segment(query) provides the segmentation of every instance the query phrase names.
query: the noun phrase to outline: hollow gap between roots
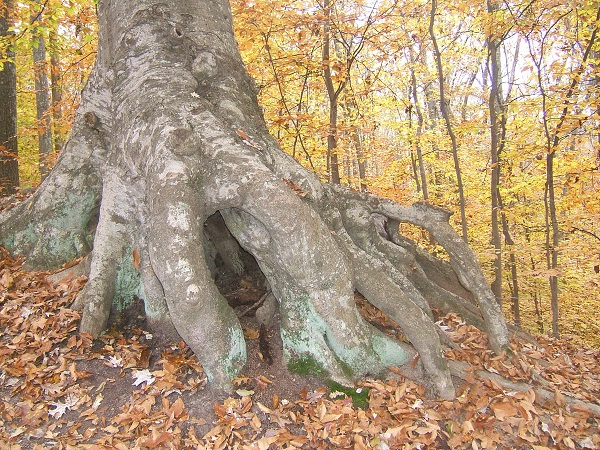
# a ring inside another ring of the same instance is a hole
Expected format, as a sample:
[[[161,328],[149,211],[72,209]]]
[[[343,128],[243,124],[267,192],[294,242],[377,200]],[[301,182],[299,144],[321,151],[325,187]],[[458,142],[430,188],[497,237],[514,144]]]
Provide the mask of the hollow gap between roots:
[[[426,229],[406,222],[401,222],[398,226],[398,232],[402,237],[410,240],[411,241],[422,250],[437,258],[447,262],[451,259],[446,251],[431,235]],[[386,222],[385,227],[391,227],[391,223]],[[374,214],[375,221],[379,215]]]
[[[204,250],[207,264],[215,285],[239,318],[245,337],[248,359],[244,372],[248,371],[253,372],[260,366],[264,369],[271,366],[287,367],[283,355],[283,347],[280,334],[279,310],[269,311],[270,316],[259,316],[257,310],[262,306],[265,299],[270,294],[267,281],[255,258],[242,248],[227,228],[219,212],[218,211],[204,223]],[[390,337],[401,342],[409,342],[401,327],[386,314],[373,305],[360,292],[355,291],[354,299],[359,312],[365,320]],[[117,311],[113,305],[109,319],[108,329],[119,330],[147,329],[143,299],[136,298],[126,309]]]

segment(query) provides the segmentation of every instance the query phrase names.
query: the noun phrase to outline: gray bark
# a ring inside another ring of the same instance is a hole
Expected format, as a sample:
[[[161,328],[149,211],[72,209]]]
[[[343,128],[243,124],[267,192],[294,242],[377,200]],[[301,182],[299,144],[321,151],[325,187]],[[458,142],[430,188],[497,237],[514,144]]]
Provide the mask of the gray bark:
[[[27,256],[29,267],[55,266],[91,250],[90,280],[75,302],[83,311],[81,330],[97,336],[105,327],[111,308],[123,308],[136,296],[144,299],[146,315],[155,326],[173,326],[198,356],[211,382],[226,388],[245,363],[246,347],[238,319],[214,284],[207,255],[210,240],[221,240],[222,231],[208,230],[219,211],[229,232],[256,260],[278,304],[284,354],[290,366],[301,364],[344,383],[368,373],[379,374],[388,366],[404,364],[413,358],[415,349],[391,339],[367,323],[358,312],[354,299],[355,288],[398,321],[419,353],[434,388],[441,397],[452,398],[454,390],[430,306],[432,296],[447,307],[454,307],[487,327],[494,350],[501,351],[508,343],[502,316],[482,275],[474,254],[447,222],[448,214],[425,206],[406,207],[323,183],[282,152],[265,127],[252,82],[242,65],[234,38],[227,0],[155,4],[149,0],[104,0],[100,2],[99,53],[71,134],[54,170],[30,199],[0,216],[0,245]],[[383,222],[407,221],[428,229],[451,255],[450,265],[428,257],[384,227]],[[236,246],[220,243],[217,250],[231,253]],[[232,257],[229,262],[234,271],[245,269]],[[471,294],[481,308],[468,302]]]
[[[39,168],[42,180],[47,176],[50,170],[51,162],[49,158],[53,150],[52,127],[52,120],[50,98],[50,90],[48,80],[48,73],[46,57],[46,45],[44,36],[38,32],[37,25],[33,28],[32,42],[33,46],[34,80],[36,99],[36,107],[39,149]],[[41,19],[42,12],[36,15],[32,15],[32,21],[39,22]]]

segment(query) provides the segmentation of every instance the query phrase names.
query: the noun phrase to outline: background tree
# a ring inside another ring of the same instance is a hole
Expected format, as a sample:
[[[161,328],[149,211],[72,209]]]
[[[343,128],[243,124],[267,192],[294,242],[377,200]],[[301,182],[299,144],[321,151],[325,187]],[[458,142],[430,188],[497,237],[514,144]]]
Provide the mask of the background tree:
[[[486,19],[485,5],[466,1],[439,4],[438,33],[451,109],[460,113],[460,122],[455,123],[457,137],[466,150],[459,155],[467,198],[466,213],[470,229],[470,239],[485,267],[492,267],[495,260],[494,248],[489,239],[491,191],[482,192],[481,185],[491,186],[492,165],[489,158],[490,134],[486,132],[489,109],[489,74],[481,63],[487,58],[486,40],[491,33],[502,32],[505,22],[512,27],[502,42],[500,57],[504,75],[501,79],[504,109],[500,124],[502,165],[498,198],[500,202],[499,227],[504,240],[505,276],[501,279],[505,294],[506,311],[517,323],[519,311],[526,327],[537,329],[538,324],[551,323],[550,292],[548,288],[545,250],[543,199],[545,172],[539,150],[543,137],[541,101],[533,70],[535,66],[527,52],[519,51],[527,36],[539,43],[538,35],[530,32],[533,27],[548,26],[567,10],[572,12],[551,29],[551,38],[546,39],[545,67],[549,70],[545,82],[546,90],[559,93],[568,88],[563,62],[583,53],[596,11],[583,1],[559,6],[541,0],[530,3],[526,10],[518,4],[505,1],[494,25]],[[415,106],[408,109],[413,70],[424,121],[421,142],[424,169],[430,178],[428,202],[455,210],[457,196],[450,142],[443,139],[445,125],[435,115],[438,96],[435,92],[437,72],[432,63],[432,45],[427,28],[421,19],[431,4],[420,1],[397,2],[396,12],[375,25],[387,32],[378,35],[360,54],[351,80],[353,96],[364,119],[360,124],[369,164],[366,170],[365,184],[369,190],[403,202],[421,200],[413,168]],[[593,340],[600,326],[586,311],[593,302],[586,288],[596,292],[598,285],[592,262],[600,250],[591,235],[567,232],[577,223],[585,224],[585,230],[595,232],[594,194],[597,184],[597,147],[591,112],[597,108],[589,103],[595,93],[586,80],[580,93],[570,99],[583,124],[559,142],[562,157],[556,168],[560,186],[557,206],[567,238],[561,248],[559,285],[569,306],[560,313],[561,325],[571,334]],[[281,25],[288,35],[273,32],[270,37],[278,43],[276,61],[279,79],[289,95],[305,86],[304,116],[298,121],[317,173],[326,176],[323,148],[326,143],[327,100],[319,91],[319,71],[305,71],[307,83],[294,82],[292,61],[303,53],[302,67],[313,67],[318,55],[298,51],[298,45],[313,49],[319,34],[295,32],[298,28]],[[260,57],[249,37],[249,28],[266,19],[260,14],[255,15],[241,3],[235,14],[239,20],[238,35],[250,72],[261,79],[260,100],[271,129],[277,132],[283,148],[291,154],[296,154],[281,125],[285,117],[277,115],[268,80],[261,68]],[[289,8],[296,27],[302,22],[308,30],[320,29],[320,22],[308,12],[315,2],[280,2],[279,11]],[[346,139],[344,116],[337,141],[340,154],[350,154],[354,144]],[[402,230],[421,240],[421,233],[403,225]],[[420,243],[441,254],[426,236]],[[588,257],[570,249],[589,249]],[[595,74],[590,65],[585,77]],[[349,185],[359,187],[351,180],[341,180]],[[416,48],[412,60],[408,48]],[[454,216],[451,223],[461,227]]]
[[[75,304],[83,309],[81,330],[96,336],[105,328],[111,307],[122,308],[135,294],[143,297],[147,317],[158,328],[174,327],[199,357],[211,383],[226,387],[245,362],[245,343],[238,319],[218,290],[210,274],[204,231],[216,213],[223,221],[220,237],[231,235],[256,261],[278,303],[285,358],[291,367],[300,365],[344,382],[410,360],[413,351],[367,324],[359,314],[354,301],[355,289],[400,324],[420,356],[429,379],[440,397],[452,398],[454,390],[431,308],[458,311],[468,320],[487,329],[491,347],[499,353],[508,346],[508,332],[500,310],[484,278],[475,255],[448,223],[450,212],[423,204],[405,208],[388,200],[323,183],[283,152],[267,131],[256,98],[255,85],[245,71],[235,42],[228,1],[181,2],[169,5],[137,0],[99,2],[99,51],[69,138],[53,171],[31,198],[0,216],[0,242],[12,251],[27,255],[29,266],[54,266],[91,251],[90,278]],[[429,256],[398,232],[401,221],[426,229],[449,254],[449,263]]]
[[[450,144],[437,108],[437,71],[432,63],[432,45],[424,16],[430,12],[430,3],[419,0],[377,3],[380,12],[395,3],[393,11],[373,22],[371,35],[353,65],[350,81],[341,102],[337,143],[342,165],[341,183],[360,189],[363,184],[370,191],[406,204],[423,199],[416,169],[416,142],[420,143],[430,203],[458,211],[456,186]],[[581,1],[560,5],[544,0],[535,0],[524,11],[519,3],[504,2],[495,25],[502,26],[504,20],[512,26],[502,43],[500,55],[503,69],[504,116],[499,193],[503,242],[505,314],[518,321],[515,299],[517,290],[523,327],[538,332],[551,328],[551,294],[548,285],[543,198],[546,178],[542,103],[532,58],[525,49],[527,36],[537,50],[541,31],[553,25],[545,42],[543,83],[548,94],[548,120],[555,125],[571,80],[566,74],[576,71],[593,29],[598,5]],[[250,6],[241,0],[233,2],[237,35],[244,60],[259,88],[259,99],[269,128],[284,150],[323,179],[327,178],[328,99],[323,84],[321,58],[323,18],[317,0],[254,1]],[[565,335],[598,344],[600,323],[592,311],[597,310],[600,285],[595,266],[599,265],[599,235],[597,107],[597,44],[592,49],[579,84],[569,102],[570,107],[554,161],[557,217],[561,234],[557,282],[561,293],[560,328]],[[497,28],[487,20],[484,3],[465,0],[438,3],[437,30],[456,133],[463,150],[459,155],[464,182],[470,241],[479,256],[489,281],[493,281],[494,248],[490,241],[491,178],[489,119],[489,72],[485,69],[487,37]],[[74,0],[67,5],[51,0],[45,4],[46,36],[57,28],[56,47],[63,87],[63,120],[53,122],[53,133],[63,135],[69,128],[96,44],[94,7]],[[37,2],[20,2],[15,5],[17,23],[15,44],[18,78],[20,173],[23,188],[39,184],[37,132],[30,39],[31,7],[38,8]],[[401,231],[441,258],[449,258],[423,231],[401,223]],[[365,159],[364,177],[357,164],[355,134],[359,134]],[[368,11],[363,1],[345,0],[344,11]],[[423,112],[423,131],[417,142],[416,107]],[[359,30],[362,23],[344,22],[333,29]],[[455,227],[461,227],[458,213],[449,219]],[[410,93],[414,85],[418,100]]]
[[[19,184],[17,134],[17,105],[16,101],[17,93],[16,71],[14,63],[14,53],[12,49],[12,40],[13,34],[10,30],[12,23],[13,6],[11,1],[2,1],[0,5],[0,96],[2,100],[2,107],[0,107],[0,195],[9,195],[14,193]]]
[[[465,241],[468,241],[468,230],[466,216],[466,211],[464,189],[462,179],[462,174],[458,154],[458,144],[456,135],[453,128],[449,106],[450,102],[446,95],[445,80],[444,72],[442,62],[442,56],[437,42],[435,30],[435,17],[437,13],[437,4],[436,0],[432,0],[429,25],[429,32],[432,42],[434,50],[434,56],[438,74],[440,110],[446,126],[447,132],[450,138],[459,198],[461,220],[462,236]]]
[[[50,90],[48,78],[48,68],[46,52],[46,38],[43,32],[44,28],[38,25],[43,19],[45,4],[40,3],[38,8],[34,9],[31,17],[32,29],[32,42],[33,60],[36,100],[37,125],[38,129],[39,153],[39,161],[40,173],[43,180],[49,172],[51,164],[50,160],[53,149],[51,105],[50,98]]]
[[[17,73],[18,135],[20,146],[19,158],[20,166],[20,180],[23,188],[38,186],[41,179],[39,163],[39,133],[47,130],[49,120],[51,134],[56,140],[49,145],[51,156],[47,162],[50,169],[54,163],[57,155],[52,151],[60,146],[70,128],[81,91],[89,73],[95,53],[96,31],[95,7],[84,2],[71,2],[67,4],[57,0],[51,0],[41,3],[31,0],[14,4],[15,29],[14,48]],[[37,35],[41,35],[47,44],[51,62],[51,72],[49,77],[49,67],[46,60],[46,83],[50,82],[46,91],[51,108],[43,118],[45,125],[40,126],[37,113],[36,98],[40,91],[35,84],[35,74],[32,49],[37,42]],[[51,91],[53,96],[51,101],[49,97]]]

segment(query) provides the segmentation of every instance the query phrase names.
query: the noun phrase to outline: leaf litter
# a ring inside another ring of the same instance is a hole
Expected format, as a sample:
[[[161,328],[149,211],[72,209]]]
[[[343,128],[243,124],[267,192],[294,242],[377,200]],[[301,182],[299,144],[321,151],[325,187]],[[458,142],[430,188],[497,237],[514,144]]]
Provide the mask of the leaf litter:
[[[0,447],[13,450],[72,449],[331,449],[487,449],[504,448],[527,449],[600,449],[600,416],[581,406],[584,402],[597,403],[600,396],[600,351],[545,337],[512,340],[512,354],[497,356],[488,350],[485,334],[451,314],[439,322],[454,345],[445,355],[464,370],[464,376],[456,379],[458,396],[453,402],[428,399],[424,387],[395,373],[389,380],[363,379],[354,389],[368,393],[368,407],[356,407],[350,391],[325,388],[325,380],[308,381],[305,388],[290,385],[292,377],[276,377],[260,359],[235,381],[235,389],[228,395],[211,391],[201,366],[184,342],[159,343],[144,329],[134,326],[125,331],[111,329],[95,341],[77,331],[80,313],[69,308],[85,281],[85,277],[64,280],[55,285],[47,281],[48,272],[26,273],[21,267],[23,261],[0,250],[0,431]],[[381,313],[361,305],[363,313],[392,336],[402,335]],[[499,379],[537,388],[525,390],[510,390]],[[540,397],[538,387],[553,394]],[[257,339],[250,331],[249,346]]]

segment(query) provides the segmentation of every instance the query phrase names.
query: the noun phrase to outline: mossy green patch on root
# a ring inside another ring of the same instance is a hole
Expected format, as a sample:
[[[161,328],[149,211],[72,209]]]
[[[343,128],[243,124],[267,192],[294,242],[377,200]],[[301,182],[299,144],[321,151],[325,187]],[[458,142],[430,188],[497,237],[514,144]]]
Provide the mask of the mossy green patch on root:
[[[327,371],[323,367],[316,359],[309,355],[304,355],[297,358],[290,359],[288,363],[288,369],[292,372],[296,373],[302,376],[312,375],[317,376],[327,376]]]
[[[332,380],[327,380],[326,384],[330,390],[331,394],[340,393],[344,394],[352,399],[353,405],[356,407],[365,409],[369,406],[368,402],[369,396],[369,389],[365,388],[348,387],[338,383]]]

